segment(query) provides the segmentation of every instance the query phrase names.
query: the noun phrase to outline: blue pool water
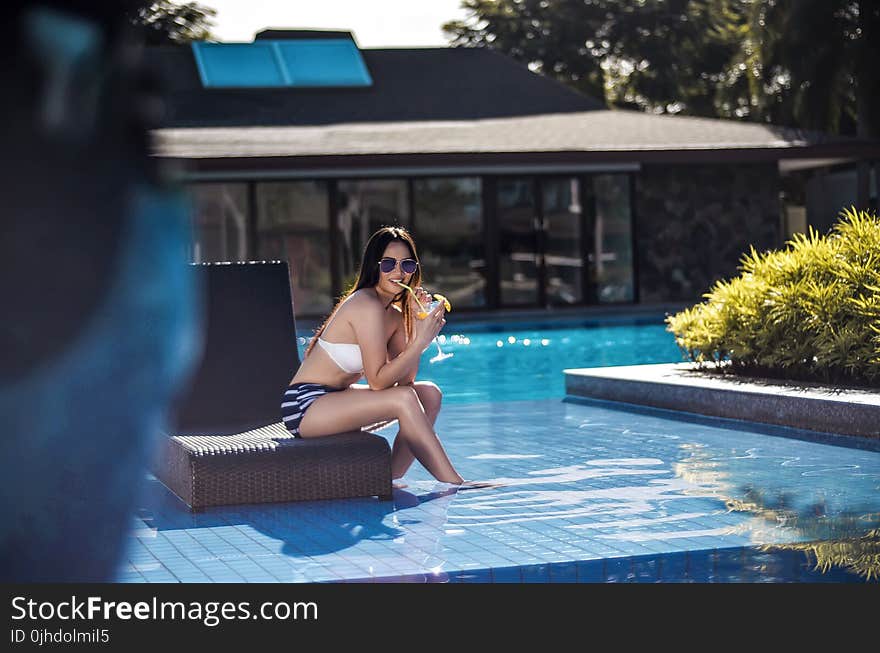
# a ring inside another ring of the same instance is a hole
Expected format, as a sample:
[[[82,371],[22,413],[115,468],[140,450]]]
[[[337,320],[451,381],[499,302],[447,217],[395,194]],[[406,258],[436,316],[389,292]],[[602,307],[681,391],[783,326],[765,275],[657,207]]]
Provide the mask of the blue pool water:
[[[128,554],[117,580],[128,582],[841,582],[863,582],[880,544],[869,532],[880,527],[880,442],[566,397],[561,374],[564,368],[678,361],[681,355],[661,324],[556,329],[459,327],[449,332],[442,346],[456,356],[432,365],[427,351],[420,377],[438,382],[446,398],[436,428],[451,459],[465,478],[496,480],[499,488],[461,491],[435,481],[416,462],[403,479],[408,487],[395,490],[391,503],[368,499],[218,507],[195,515],[152,477],[132,528]],[[391,425],[378,433],[392,441],[397,429]]]
[[[561,328],[461,326],[446,330],[438,339],[443,352],[454,356],[431,364],[430,359],[439,352],[433,343],[422,357],[418,379],[433,381],[444,391],[444,403],[485,402],[552,398],[561,398],[565,395],[563,369],[574,367],[592,367],[677,362],[683,359],[672,335],[661,324],[631,324]],[[301,334],[300,345],[301,351],[307,342]]]

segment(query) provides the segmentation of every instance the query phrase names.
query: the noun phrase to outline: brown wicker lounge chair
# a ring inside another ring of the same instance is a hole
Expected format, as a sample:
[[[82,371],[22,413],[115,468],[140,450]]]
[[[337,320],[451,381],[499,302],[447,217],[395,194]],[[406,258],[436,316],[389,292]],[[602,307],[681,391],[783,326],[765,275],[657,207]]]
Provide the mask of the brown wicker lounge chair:
[[[209,506],[375,496],[388,500],[391,496],[390,446],[385,438],[362,430],[312,439],[294,439],[280,421],[280,402],[283,391],[299,364],[287,264],[280,261],[194,265],[203,285],[206,308],[204,315],[204,355],[188,389],[173,411],[173,435],[164,439],[153,465],[152,473],[194,511]]]

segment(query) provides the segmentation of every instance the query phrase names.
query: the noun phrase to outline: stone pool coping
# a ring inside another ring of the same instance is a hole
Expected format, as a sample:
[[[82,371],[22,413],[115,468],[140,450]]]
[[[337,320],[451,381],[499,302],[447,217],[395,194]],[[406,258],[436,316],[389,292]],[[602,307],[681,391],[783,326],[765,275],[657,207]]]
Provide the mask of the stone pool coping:
[[[711,416],[744,420],[823,432],[880,439],[880,392],[866,389],[832,387],[814,383],[735,377],[708,371],[700,371],[691,363],[660,364],[564,370],[566,394],[681,411]]]

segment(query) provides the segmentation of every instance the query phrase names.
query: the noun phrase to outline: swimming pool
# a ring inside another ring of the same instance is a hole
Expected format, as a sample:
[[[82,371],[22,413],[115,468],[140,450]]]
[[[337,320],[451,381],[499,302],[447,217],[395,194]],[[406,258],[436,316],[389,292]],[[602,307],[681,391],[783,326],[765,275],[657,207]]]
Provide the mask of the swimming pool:
[[[449,454],[464,477],[503,481],[502,487],[458,492],[436,482],[416,463],[404,478],[408,488],[395,490],[392,503],[365,499],[212,508],[194,516],[152,478],[132,531],[131,546],[118,580],[128,582],[403,582],[863,582],[880,554],[880,442],[631,406],[564,396],[563,368],[678,361],[681,354],[659,320],[653,324],[613,324],[558,328],[483,325],[450,329],[442,346],[456,356],[434,364],[427,362],[436,350],[427,350],[419,376],[439,384],[446,397],[436,427]],[[393,425],[378,432],[391,441],[397,429]]]
[[[480,324],[447,328],[438,338],[443,352],[455,355],[432,364],[429,359],[438,352],[433,343],[422,357],[418,379],[434,381],[443,391],[445,404],[556,398],[565,397],[563,370],[572,366],[591,367],[677,362],[683,358],[671,335],[662,324],[632,322],[625,324],[571,326],[564,328],[549,328],[545,326],[505,326]],[[307,342],[304,334],[300,334],[299,343],[301,356]]]

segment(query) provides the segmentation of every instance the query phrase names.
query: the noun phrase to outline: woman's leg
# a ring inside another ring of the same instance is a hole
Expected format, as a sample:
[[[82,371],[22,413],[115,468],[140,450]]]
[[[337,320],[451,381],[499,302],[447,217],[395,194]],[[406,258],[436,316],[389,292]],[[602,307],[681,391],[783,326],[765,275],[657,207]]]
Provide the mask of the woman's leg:
[[[426,381],[415,381],[413,385],[426,417],[432,428],[440,411],[442,399],[442,392],[436,384]],[[394,440],[392,450],[392,479],[398,479],[403,477],[411,465],[415,457],[412,451],[406,443],[406,437],[398,433]]]
[[[398,439],[402,438],[413,456],[440,482],[462,483],[463,479],[455,470],[432,427],[420,401],[416,389],[412,386],[402,386],[379,391],[366,391],[351,389],[327,394],[314,401],[305,414],[299,428],[301,436],[305,438],[322,436],[360,428],[364,425],[396,418],[401,426]]]

